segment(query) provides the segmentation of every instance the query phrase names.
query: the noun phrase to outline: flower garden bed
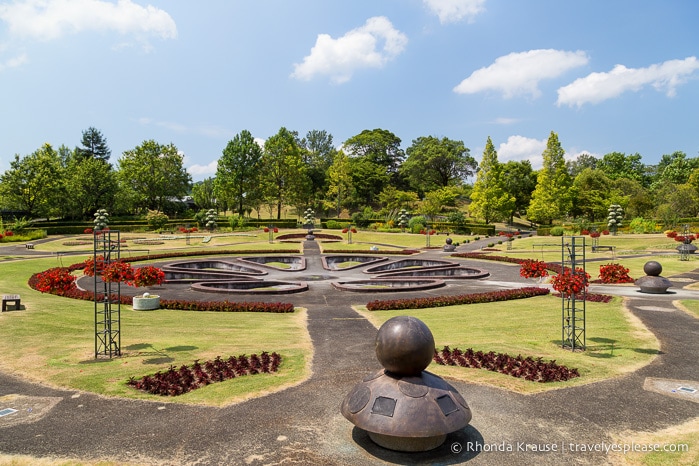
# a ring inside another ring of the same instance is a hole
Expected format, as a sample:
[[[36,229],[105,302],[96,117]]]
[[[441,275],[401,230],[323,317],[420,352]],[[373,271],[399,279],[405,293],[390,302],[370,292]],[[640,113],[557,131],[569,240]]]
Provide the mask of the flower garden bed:
[[[438,364],[474,368],[479,368],[501,373],[514,377],[542,383],[566,381],[572,378],[581,376],[576,368],[570,369],[565,366],[560,366],[553,361],[545,362],[541,358],[523,357],[519,355],[515,357],[502,353],[474,351],[470,348],[464,351],[457,348],[451,349],[447,345],[440,351],[435,350],[433,361]]]
[[[271,373],[277,371],[281,362],[281,356],[275,352],[271,353],[263,352],[259,355],[255,354],[248,356],[244,355],[232,356],[224,360],[220,356],[203,364],[196,360],[191,366],[183,365],[177,370],[173,365],[164,373],[158,372],[151,376],[145,376],[140,379],[130,378],[127,384],[137,389],[151,394],[167,396],[177,396],[216,382],[220,382],[238,377],[263,373]]]

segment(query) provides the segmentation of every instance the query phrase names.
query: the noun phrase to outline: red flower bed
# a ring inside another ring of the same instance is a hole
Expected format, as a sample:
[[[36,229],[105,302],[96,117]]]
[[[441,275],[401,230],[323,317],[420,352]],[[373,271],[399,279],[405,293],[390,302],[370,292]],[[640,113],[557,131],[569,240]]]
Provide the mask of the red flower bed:
[[[126,384],[139,390],[158,395],[169,396],[176,396],[213,383],[247,375],[276,372],[281,362],[281,356],[275,352],[271,354],[264,352],[259,355],[253,354],[249,356],[241,355],[237,357],[232,356],[225,360],[219,356],[212,361],[208,361],[203,364],[196,360],[192,366],[183,365],[177,370],[173,365],[164,373],[158,372],[152,376],[146,376],[137,380],[132,376]]]
[[[378,300],[372,301],[367,304],[368,311],[392,310],[413,309],[483,303],[503,301],[517,299],[521,299],[549,294],[549,290],[544,288],[534,287],[527,287],[518,289],[450,296],[389,300]]]
[[[442,365],[449,365],[473,368],[480,368],[509,375],[515,377],[542,383],[565,381],[580,376],[578,369],[570,369],[565,366],[560,366],[553,361],[545,362],[540,358],[535,359],[531,357],[524,358],[520,355],[513,357],[502,353],[474,351],[470,348],[464,351],[455,348],[451,350],[447,345],[440,351],[435,350],[433,361]]]
[[[43,293],[55,294],[61,296],[65,296],[72,290],[76,289],[75,280],[75,276],[72,275],[68,268],[62,267],[56,267],[34,275],[34,282],[29,284],[35,289]]]
[[[547,263],[542,261],[536,260],[522,260],[521,263],[520,276],[527,278],[540,278],[548,276]]]
[[[604,265],[600,266],[600,272],[599,277],[603,283],[633,283],[634,281],[628,274],[630,269],[624,267],[620,264],[615,264],[611,263]]]

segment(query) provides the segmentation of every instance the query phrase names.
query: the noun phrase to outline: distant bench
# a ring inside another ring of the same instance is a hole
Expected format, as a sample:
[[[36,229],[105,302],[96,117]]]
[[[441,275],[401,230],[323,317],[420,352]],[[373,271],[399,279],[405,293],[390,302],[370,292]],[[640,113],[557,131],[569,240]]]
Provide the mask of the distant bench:
[[[13,305],[15,311],[20,309],[20,295],[14,294],[16,295],[8,295],[2,295],[2,312],[7,311],[8,304]]]
[[[599,246],[592,246],[592,252],[596,252],[602,250],[613,252],[615,251],[615,246],[601,246],[597,245]]]

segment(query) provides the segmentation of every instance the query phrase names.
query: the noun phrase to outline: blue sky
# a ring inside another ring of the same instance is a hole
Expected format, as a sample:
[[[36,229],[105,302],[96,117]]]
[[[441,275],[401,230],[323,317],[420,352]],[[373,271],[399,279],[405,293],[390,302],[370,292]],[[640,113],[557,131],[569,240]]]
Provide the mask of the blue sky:
[[[26,156],[44,144],[78,146],[84,129],[93,126],[106,137],[115,164],[122,153],[151,138],[162,144],[173,143],[185,155],[185,166],[196,181],[214,175],[218,158],[229,140],[245,128],[262,141],[285,127],[304,135],[311,130],[324,130],[333,135],[336,146],[365,129],[383,128],[396,134],[406,150],[417,137],[430,135],[464,141],[478,162],[489,135],[501,161],[529,159],[537,169],[550,131],[556,131],[569,159],[583,152],[600,157],[609,152],[640,153],[645,164],[656,164],[662,155],[680,150],[690,157],[699,156],[699,2],[691,0],[527,0],[248,0],[162,0],[0,0],[0,171],[6,170],[15,154]]]

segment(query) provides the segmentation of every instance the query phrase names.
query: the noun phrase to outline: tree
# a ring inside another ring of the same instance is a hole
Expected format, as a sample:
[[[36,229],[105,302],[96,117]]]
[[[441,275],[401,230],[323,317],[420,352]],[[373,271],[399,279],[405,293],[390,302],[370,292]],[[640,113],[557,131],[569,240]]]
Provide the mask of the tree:
[[[107,141],[106,140],[100,131],[93,127],[89,127],[88,129],[82,132],[82,138],[81,142],[82,146],[75,149],[75,156],[81,159],[91,158],[100,160],[104,162],[108,161],[111,155],[111,151],[107,145]]]
[[[80,157],[76,156],[69,159],[65,171],[65,191],[69,194],[65,197],[64,210],[64,215],[71,217],[87,218],[100,208],[107,208],[110,212],[114,212],[114,201],[118,191],[118,184],[115,173],[111,165],[103,159],[91,157]]]
[[[613,189],[618,200],[613,203],[621,204],[630,218],[643,217],[651,215],[655,206],[648,190],[640,182],[624,178],[612,181]]]
[[[604,155],[602,159],[598,161],[596,168],[602,170],[609,179],[616,180],[624,178],[636,181],[647,186],[646,166],[642,163],[642,157],[638,153],[631,155],[627,155],[623,153],[616,152],[612,152]]]
[[[265,197],[270,204],[275,203],[277,219],[281,219],[282,205],[293,205],[302,197],[307,186],[307,179],[304,172],[301,150],[297,138],[294,133],[282,127],[277,134],[271,137],[265,142],[262,160],[262,183]]]
[[[612,182],[601,170],[586,168],[577,176],[573,182],[573,191],[572,208],[571,213],[575,216],[584,216],[591,222],[599,221],[607,215],[608,206],[614,203],[610,197],[611,192]]]
[[[333,136],[325,131],[313,130],[308,132],[305,138],[301,140],[301,145],[303,149],[303,161],[305,166],[305,170],[310,182],[309,198],[307,204],[312,205],[316,208],[322,207],[318,204],[324,196],[328,189],[328,183],[329,169],[332,164],[336,150],[333,145]]]
[[[400,189],[404,185],[398,172],[405,155],[400,147],[401,139],[389,131],[381,129],[373,130],[366,130],[346,140],[343,146],[344,151],[352,158],[352,175],[357,189],[357,193],[361,200],[368,205],[373,204],[377,196],[386,184],[390,184]]]
[[[10,208],[27,212],[28,217],[47,217],[57,214],[64,200],[62,197],[63,191],[64,174],[58,154],[48,143],[30,155],[21,158],[18,154],[10,164],[10,168],[0,177],[0,188],[5,205]]]
[[[240,215],[244,215],[246,198],[251,199],[260,197],[260,174],[263,155],[262,149],[249,131],[243,130],[231,140],[223,151],[223,156],[219,159],[214,190],[217,196],[232,201],[237,207],[237,211]]]
[[[586,168],[596,169],[599,162],[597,158],[587,153],[582,153],[574,160],[566,162],[567,168],[569,173],[572,178],[574,178]]]
[[[329,183],[326,195],[325,207],[336,209],[338,217],[342,209],[346,204],[348,199],[351,199],[353,192],[352,178],[350,174],[350,168],[349,159],[341,149],[335,154],[333,162],[328,171],[328,181]]]
[[[206,209],[206,210],[217,207],[214,185],[215,187],[215,180],[210,177],[198,182],[194,183],[191,194],[194,202],[199,209]]]
[[[433,136],[416,138],[406,152],[407,156],[400,169],[401,173],[406,179],[412,188],[421,193],[452,185],[462,185],[467,177],[472,176],[477,166],[477,162],[470,156],[469,149],[465,147],[463,141],[457,141],[446,138],[439,139]]]
[[[536,175],[529,160],[524,160],[520,161],[509,161],[502,165],[501,175],[505,192],[514,197],[515,201],[512,211],[509,214],[510,223],[512,223],[514,216],[518,213],[524,213],[529,205],[531,200],[531,196],[536,186]]]
[[[481,161],[478,167],[477,176],[471,195],[472,202],[470,206],[471,215],[484,219],[485,223],[502,220],[508,217],[515,207],[515,198],[506,191],[504,182],[501,175],[502,169],[497,157],[497,153],[490,137],[488,137]]]
[[[168,200],[180,198],[190,193],[191,177],[183,166],[183,157],[173,144],[162,145],[152,140],[147,140],[132,150],[125,151],[118,163],[118,177],[134,208],[164,211]]]
[[[567,170],[564,158],[565,153],[560,144],[556,133],[552,131],[547,141],[547,149],[542,153],[543,159],[543,165],[537,176],[537,185],[532,195],[532,199],[528,211],[528,217],[531,221],[550,224],[553,219],[561,218],[569,211],[571,204],[569,190],[571,186],[571,180]]]
[[[657,181],[661,182],[668,181],[677,185],[686,183],[691,173],[694,169],[699,168],[699,158],[687,158],[685,152],[677,151],[670,154],[666,154],[662,156],[657,168]]]

